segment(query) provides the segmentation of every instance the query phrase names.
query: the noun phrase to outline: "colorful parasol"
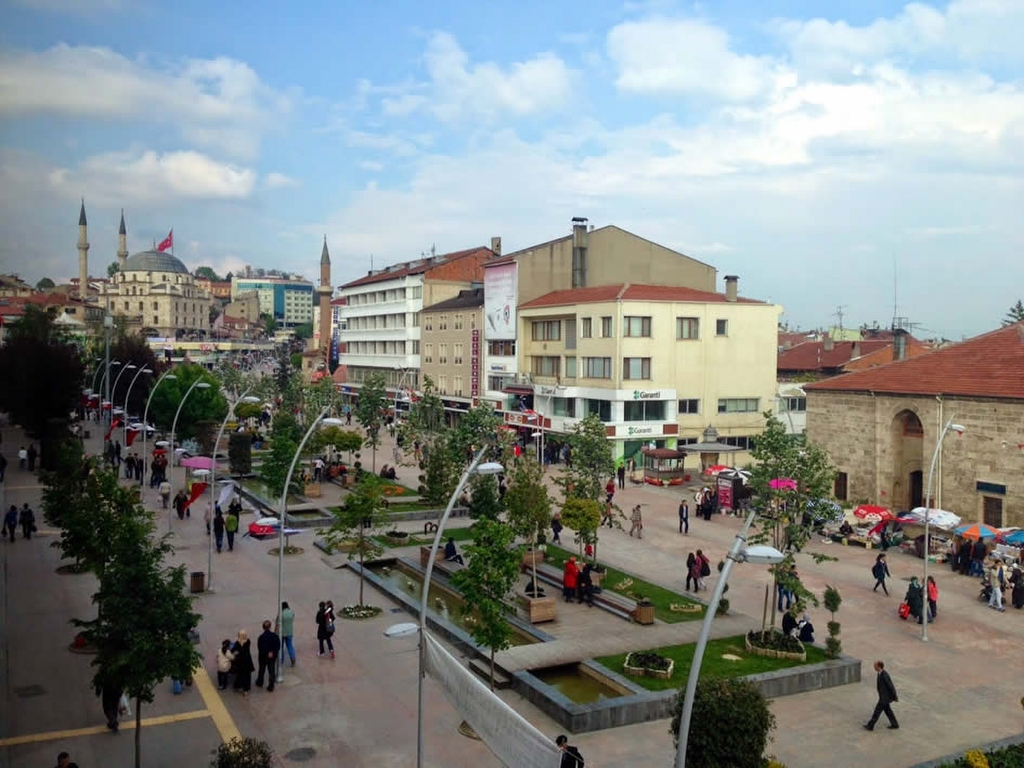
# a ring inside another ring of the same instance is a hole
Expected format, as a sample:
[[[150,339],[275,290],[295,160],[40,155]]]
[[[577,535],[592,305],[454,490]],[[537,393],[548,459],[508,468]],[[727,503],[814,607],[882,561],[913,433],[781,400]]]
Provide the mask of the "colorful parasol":
[[[868,521],[879,522],[894,521],[896,517],[890,509],[877,505],[860,505],[853,510],[854,517]]]
[[[999,533],[997,529],[982,523],[977,523],[960,526],[953,531],[961,537],[974,541],[981,539],[995,538]]]

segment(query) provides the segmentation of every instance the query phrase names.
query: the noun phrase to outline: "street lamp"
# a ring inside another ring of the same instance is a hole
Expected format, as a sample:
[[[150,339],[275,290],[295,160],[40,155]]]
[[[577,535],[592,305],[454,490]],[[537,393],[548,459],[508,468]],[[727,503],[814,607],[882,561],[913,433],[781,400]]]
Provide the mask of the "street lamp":
[[[283,579],[284,573],[285,532],[287,515],[287,498],[293,473],[305,446],[311,436],[319,425],[339,426],[343,424],[342,419],[326,417],[330,410],[330,406],[326,406],[320,413],[307,430],[296,450],[289,468],[280,500],[278,520],[279,529],[278,538],[278,584],[277,607],[277,626],[279,631],[282,626]],[[281,663],[281,656],[278,652],[277,678],[278,682],[283,681],[283,667]]]
[[[743,526],[738,533],[729,551],[705,614],[688,677],[679,729],[677,754],[675,764],[677,768],[685,768],[688,738],[697,684],[703,657],[710,634],[711,626],[734,564],[743,562],[760,565],[775,565],[781,563],[785,558],[784,554],[773,547],[766,545],[745,546],[747,534],[756,516],[756,510],[750,512]]]
[[[125,396],[124,407],[124,441],[127,445],[128,415],[128,401],[134,384],[141,374],[151,374],[153,371],[147,367],[143,366],[138,371],[132,378],[130,382]]]
[[[233,407],[229,406],[227,413],[221,425],[214,443],[211,458],[210,480],[211,498],[211,510],[214,506],[217,452],[226,426],[237,405],[244,402],[248,403],[259,402],[258,398],[248,396],[251,388],[239,396]],[[212,577],[212,569],[213,535],[208,540],[208,558],[207,591],[212,591],[213,582]]]
[[[96,390],[97,381],[100,371],[104,370],[104,366],[102,365],[103,359],[102,357],[97,357],[96,360],[97,365],[92,378],[92,383],[91,392],[99,394],[97,388]]]
[[[113,407],[110,397],[111,395],[110,382],[110,368],[122,365],[120,361],[114,360],[106,363],[104,376],[100,379],[101,405],[101,415],[106,404],[110,404],[111,412]]]
[[[417,739],[416,768],[422,768],[424,748],[423,714],[425,666],[425,655],[426,651],[424,639],[430,580],[445,525],[457,501],[472,474],[495,475],[503,473],[505,469],[499,462],[481,462],[484,455],[491,447],[486,446],[480,449],[469,466],[465,471],[449,500],[444,513],[439,521],[425,571],[424,576],[418,624],[410,622],[405,622],[391,626],[384,633],[387,638],[405,637],[419,631],[419,656],[417,702]]]
[[[928,571],[930,551],[930,514],[932,503],[932,497],[933,477],[944,439],[950,430],[954,430],[961,436],[965,430],[964,426],[953,422],[954,414],[945,425],[938,437],[931,462],[928,476],[925,503],[925,510],[924,559],[924,566],[923,573],[924,577],[923,588],[925,592],[925,599],[923,611],[925,614],[922,619],[922,641],[927,642],[928,638],[927,594],[928,584]]]
[[[173,420],[170,441],[170,447],[171,455],[169,464],[170,468],[169,478],[172,494],[173,492],[174,462],[175,448],[175,436],[177,420],[186,401],[194,389],[208,389],[211,385],[201,379],[196,379],[186,392],[180,402]],[[170,533],[172,520],[170,507],[168,513],[168,532]]]
[[[148,422],[148,412],[151,401],[158,387],[165,379],[172,380],[176,380],[177,376],[169,369],[157,380],[149,394],[144,411],[142,427],[143,431],[143,436],[142,451],[144,464],[149,461],[150,473],[152,472],[151,462],[147,459],[146,446],[149,425]],[[140,485],[145,484],[145,471],[143,471]]]
[[[119,383],[121,377],[127,370],[137,370],[137,365],[130,363],[126,365],[123,365],[117,376],[114,378],[114,382],[111,393],[112,416],[113,414],[113,399],[116,395],[116,389]]]

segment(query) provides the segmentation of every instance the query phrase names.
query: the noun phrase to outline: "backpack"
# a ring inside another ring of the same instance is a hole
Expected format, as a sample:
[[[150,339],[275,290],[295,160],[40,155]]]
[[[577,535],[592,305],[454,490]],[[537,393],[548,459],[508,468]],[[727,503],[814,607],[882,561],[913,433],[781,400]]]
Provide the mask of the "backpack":
[[[884,572],[880,561],[876,561],[871,570],[872,575],[877,579],[881,579]]]
[[[238,517],[235,515],[229,512],[224,522],[225,530],[232,533],[237,532],[238,528]]]
[[[702,577],[706,577],[710,576],[711,572],[709,563],[707,559],[702,559],[700,572]]]

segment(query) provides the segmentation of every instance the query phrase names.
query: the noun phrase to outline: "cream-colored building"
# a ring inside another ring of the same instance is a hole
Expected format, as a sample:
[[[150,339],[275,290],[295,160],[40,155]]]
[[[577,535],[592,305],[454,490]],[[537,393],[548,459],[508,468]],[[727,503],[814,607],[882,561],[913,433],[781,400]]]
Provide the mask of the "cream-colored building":
[[[421,313],[421,387],[424,377],[430,377],[447,411],[467,411],[480,393],[482,356],[481,352],[484,293],[482,287],[459,291],[458,296],[424,308]]]
[[[224,314],[230,317],[242,319],[252,322],[258,322],[260,313],[260,298],[258,292],[256,290],[239,292],[224,308]]]
[[[518,309],[518,367],[529,374],[533,409],[546,432],[567,432],[581,418],[593,412],[606,424],[616,458],[636,456],[643,446],[672,447],[699,442],[706,426],[716,427],[720,441],[742,448],[732,459],[738,466],[749,461],[749,444],[764,427],[762,412],[774,406],[780,306],[738,297],[736,277],[729,277],[725,294],[682,287],[625,283],[554,291],[522,303]],[[511,409],[505,420],[526,426],[523,416]]]

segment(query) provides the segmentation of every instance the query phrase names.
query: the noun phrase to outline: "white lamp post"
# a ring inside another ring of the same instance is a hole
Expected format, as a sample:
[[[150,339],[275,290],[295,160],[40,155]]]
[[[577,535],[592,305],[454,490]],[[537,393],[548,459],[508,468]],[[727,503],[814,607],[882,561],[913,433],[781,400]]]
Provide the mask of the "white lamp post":
[[[280,500],[278,520],[279,527],[278,544],[278,584],[277,607],[277,628],[282,628],[282,612],[284,565],[285,541],[285,530],[287,522],[287,498],[293,473],[306,444],[313,433],[319,425],[340,426],[344,423],[338,418],[326,418],[331,408],[329,406],[324,408],[310,426],[299,444],[289,468]],[[281,655],[279,651],[277,662],[277,682],[283,681],[283,667],[281,663]]]
[[[110,368],[122,365],[121,361],[107,361],[105,368],[105,372],[100,381],[101,405],[101,416],[104,416],[104,424],[105,422],[104,405],[109,404],[112,412],[113,406],[111,401],[110,376]]]
[[[128,416],[128,401],[134,384],[141,374],[151,374],[152,370],[144,366],[143,365],[132,378],[130,382],[125,396],[124,407],[124,420],[123,439],[125,444],[127,444]]]
[[[151,401],[158,387],[166,379],[175,381],[177,377],[170,369],[159,377],[149,394],[144,411],[143,418],[143,439],[142,450],[144,463],[150,468],[150,472],[152,472],[151,461],[147,459],[146,450],[146,445],[148,433],[148,412]],[[143,470],[141,484],[145,484],[145,472]]]
[[[747,534],[756,516],[756,511],[751,511],[728,552],[725,563],[706,611],[688,677],[678,735],[678,746],[675,764],[677,768],[685,768],[687,744],[697,684],[702,660],[710,634],[710,630],[719,604],[725,590],[733,565],[738,562],[767,565],[773,565],[783,562],[785,555],[773,547],[765,545],[756,545],[748,547],[745,545]]]
[[[112,416],[113,414],[113,401],[116,396],[116,390],[120,379],[127,370],[136,370],[137,366],[131,363],[126,365],[123,365],[117,376],[114,379],[113,388],[112,386],[110,399],[112,406]]]
[[[924,565],[923,573],[924,579],[922,587],[925,593],[922,609],[923,614],[922,621],[922,641],[928,642],[928,626],[929,622],[927,596],[930,547],[930,515],[932,500],[933,477],[944,439],[951,429],[962,435],[965,430],[964,426],[953,422],[954,414],[945,425],[938,437],[931,462],[928,476],[925,503]]]
[[[409,622],[405,622],[391,626],[384,633],[386,637],[392,638],[408,636],[418,631],[420,635],[417,700],[417,739],[416,768],[422,768],[424,749],[423,713],[424,705],[425,649],[424,634],[426,630],[426,617],[430,580],[445,525],[464,487],[473,474],[495,475],[503,473],[505,469],[499,462],[480,462],[484,455],[491,447],[486,446],[478,452],[469,466],[465,471],[449,500],[444,513],[438,523],[424,575],[418,624]]]
[[[101,371],[104,370],[104,366],[100,364],[103,362],[103,358],[97,356],[96,360],[97,364],[92,380],[91,392],[98,394],[97,385],[97,380]]]
[[[194,389],[208,389],[211,385],[200,378],[197,378],[183,396],[176,411],[172,424],[170,446],[171,455],[169,464],[170,468],[170,472],[168,478],[171,485],[171,491],[173,495],[174,458],[175,454],[175,436],[177,421],[183,407],[187,399]],[[172,519],[170,507],[168,513],[168,531],[170,534]]]

